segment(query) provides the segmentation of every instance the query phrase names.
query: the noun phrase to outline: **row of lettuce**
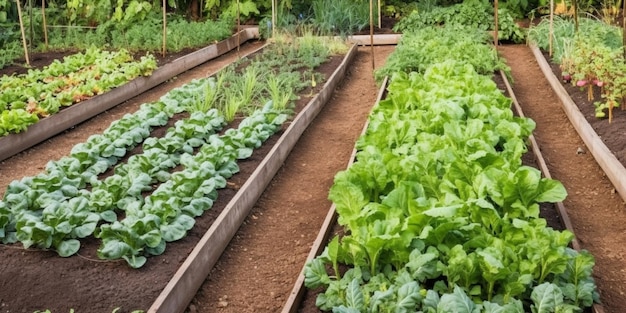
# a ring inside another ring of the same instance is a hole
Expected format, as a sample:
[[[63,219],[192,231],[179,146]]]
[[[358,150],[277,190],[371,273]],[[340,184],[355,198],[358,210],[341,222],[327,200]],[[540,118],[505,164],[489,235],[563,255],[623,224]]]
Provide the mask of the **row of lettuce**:
[[[133,268],[144,266],[148,256],[163,254],[167,243],[183,238],[194,225],[196,218],[212,207],[220,189],[225,187],[229,178],[240,170],[236,161],[250,157],[253,151],[280,128],[288,118],[297,92],[307,86],[313,76],[312,70],[327,59],[331,52],[321,38],[312,46],[313,39],[302,40],[287,40],[267,46],[255,59],[242,59],[213,77],[196,80],[171,91],[156,102],[143,104],[139,110],[112,123],[103,133],[90,136],[87,141],[75,145],[68,156],[48,162],[43,173],[11,182],[0,202],[0,239],[4,244],[21,242],[25,248],[53,249],[64,258],[78,253],[84,238],[97,238],[101,242],[96,254],[103,259],[124,259]],[[226,112],[234,112],[243,118],[235,128],[224,128],[235,116]],[[236,92],[228,100],[217,96],[225,86]],[[166,126],[167,130],[163,136],[153,130]],[[141,144],[140,152],[130,152]],[[174,116],[177,120],[172,126],[170,121]]]
[[[559,181],[543,178],[538,170],[522,164],[522,155],[527,152],[527,140],[536,125],[532,120],[514,116],[510,101],[492,80],[494,71],[507,68],[498,58],[484,33],[467,28],[445,26],[434,28],[424,28],[405,34],[384,68],[377,73],[391,76],[387,96],[371,112],[366,132],[358,139],[355,164],[336,175],[329,197],[336,207],[339,223],[345,230],[329,242],[322,254],[307,264],[305,271],[305,285],[317,292],[316,305],[324,311],[350,312],[581,312],[598,299],[592,272],[594,257],[585,251],[576,251],[567,246],[573,238],[572,232],[553,230],[540,215],[539,203],[562,201],[567,193]],[[462,58],[455,57],[459,51],[473,51]]]
[[[149,76],[157,67],[157,63],[153,55],[142,56],[138,61],[125,49],[114,51],[107,51],[92,47],[82,52],[67,56],[60,60],[55,60],[49,65],[41,69],[31,69],[26,73],[18,75],[5,75],[0,78],[0,136],[4,136],[25,131],[31,125],[46,117],[56,113],[61,109],[102,94],[114,88],[122,85],[140,76]]]

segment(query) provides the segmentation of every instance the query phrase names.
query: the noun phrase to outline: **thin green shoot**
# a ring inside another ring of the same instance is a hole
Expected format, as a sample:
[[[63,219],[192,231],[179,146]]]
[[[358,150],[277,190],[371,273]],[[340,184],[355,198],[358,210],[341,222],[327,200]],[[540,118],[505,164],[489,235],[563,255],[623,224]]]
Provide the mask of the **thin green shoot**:
[[[289,103],[295,96],[293,92],[290,88],[286,88],[288,83],[285,79],[285,77],[277,76],[268,77],[266,85],[267,85],[266,90],[269,95],[269,97],[272,102],[275,109],[283,111],[287,109]]]

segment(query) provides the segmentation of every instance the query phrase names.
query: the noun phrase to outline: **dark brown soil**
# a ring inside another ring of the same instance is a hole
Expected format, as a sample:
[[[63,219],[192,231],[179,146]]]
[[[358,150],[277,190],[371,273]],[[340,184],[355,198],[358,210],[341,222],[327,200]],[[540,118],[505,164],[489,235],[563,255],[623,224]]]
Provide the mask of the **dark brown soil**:
[[[291,290],[330,203],[326,198],[334,173],[346,167],[356,138],[360,132],[376,96],[377,88],[372,79],[370,47],[361,47],[346,79],[291,153],[284,165],[260,199],[188,308],[187,312],[278,312]],[[626,270],[623,266],[626,246],[626,214],[624,204],[589,153],[577,153],[578,147],[587,150],[562,111],[558,100],[543,77],[529,49],[524,45],[498,47],[513,70],[515,93],[526,114],[537,122],[535,134],[553,176],[563,182],[570,195],[565,202],[581,245],[593,253],[597,263],[594,272],[606,312],[622,312],[626,305]],[[122,262],[102,262],[91,258],[93,252],[80,250],[82,257],[59,258],[55,253],[21,249],[19,245],[0,245],[0,312],[30,312],[48,309],[58,312],[68,312],[71,307],[80,312],[110,312],[118,306],[121,312],[148,308],[165,283],[190,251],[202,230],[194,229],[190,237],[169,245],[164,255],[151,258],[143,269],[132,270]],[[66,155],[74,144],[84,141],[89,135],[100,132],[125,113],[135,111],[139,104],[155,100],[163,93],[194,78],[202,77],[237,58],[231,54],[195,69],[101,115],[20,154],[0,163],[0,192],[12,180],[40,173],[46,162]],[[393,46],[376,47],[374,56],[376,67],[382,65]],[[314,306],[308,306],[302,312],[318,312]],[[235,185],[244,177],[243,173],[233,178]],[[218,213],[207,212],[207,221]],[[248,52],[256,47],[247,46]]]

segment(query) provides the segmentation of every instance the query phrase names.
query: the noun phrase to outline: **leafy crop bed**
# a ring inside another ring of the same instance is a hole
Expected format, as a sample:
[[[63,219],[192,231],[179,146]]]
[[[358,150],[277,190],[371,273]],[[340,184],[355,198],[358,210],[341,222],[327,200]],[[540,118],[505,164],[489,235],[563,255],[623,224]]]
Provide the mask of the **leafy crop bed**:
[[[345,171],[337,174],[329,195],[336,207],[339,223],[346,231],[331,240],[322,254],[306,265],[305,286],[322,291],[315,300],[319,309],[338,312],[389,311],[411,312],[417,310],[428,312],[512,311],[555,312],[562,310],[581,310],[592,305],[598,297],[591,274],[595,258],[586,251],[578,252],[566,247],[573,237],[570,232],[553,230],[539,214],[539,203],[562,201],[567,193],[560,182],[542,177],[538,170],[521,165],[521,155],[526,152],[525,139],[536,126],[532,120],[512,116],[511,104],[481,71],[490,73],[499,63],[474,57],[467,60],[446,59],[445,54],[465,44],[463,40],[446,27],[415,31],[416,36],[404,37],[394,56],[407,63],[417,59],[418,69],[407,74],[402,70],[407,67],[390,61],[392,76],[386,100],[379,103],[370,116],[367,130],[357,143],[356,161]],[[404,49],[405,42],[416,42],[424,48]],[[419,56],[411,59],[405,57],[406,50]],[[480,38],[471,38],[475,45],[480,45]]]
[[[142,57],[136,62],[127,50],[121,50],[114,52],[102,51],[96,48],[90,48],[83,53],[79,53],[65,57],[62,61],[56,60],[42,69],[34,69],[19,75],[4,76],[0,78],[0,136],[22,132],[41,118],[57,113],[60,109],[85,100],[119,86],[139,76],[149,76],[157,65],[155,59],[150,55]]]
[[[603,288],[603,283],[609,287],[604,287],[608,290],[613,288],[612,286],[618,287],[613,281],[611,277],[615,276],[615,274],[619,275],[620,268],[618,267],[613,271],[607,271],[602,269],[604,266],[604,262],[602,257],[600,257],[599,264],[601,270],[597,277],[603,278],[600,282],[600,287]],[[260,306],[254,303],[266,303],[262,301],[271,301],[273,298],[265,300],[262,300],[258,297],[249,297],[249,293],[247,293],[246,300],[247,302],[249,298],[251,298],[247,304],[242,300],[241,302],[237,301],[241,307],[251,308],[253,307],[257,308],[253,311],[260,312],[273,312],[276,310],[272,310],[268,309],[266,310],[260,308],[265,306]],[[237,299],[236,294],[228,293],[227,289],[223,289],[218,293],[220,296],[220,303],[224,303],[223,295],[228,295],[226,303],[230,302],[234,304],[232,304],[226,308],[218,309],[221,311],[226,311],[230,308],[232,312],[240,312],[246,310],[237,310],[233,300],[231,299]],[[570,181],[564,181],[566,188],[573,194],[569,196],[573,199],[577,199],[576,198],[579,192],[592,200],[594,197],[588,190],[584,190],[573,188],[569,185]],[[263,282],[262,285],[255,286],[252,281],[249,281],[247,285],[251,290],[264,289],[272,290],[273,280],[274,282],[275,278],[271,279],[268,278],[268,280]],[[604,189],[604,183],[600,182],[599,184],[592,179],[594,175],[589,175],[583,182],[591,185],[587,189],[600,190]],[[615,224],[611,219],[617,220],[620,215],[616,214],[611,217],[607,218],[607,223],[602,227],[598,227],[588,226],[591,224],[585,224],[585,226],[581,226],[581,230],[585,230],[589,228],[594,228],[599,231],[600,229],[605,227],[609,227],[609,224]],[[585,173],[587,168],[585,162],[577,161],[579,162],[576,166],[577,171],[572,171],[570,166],[570,172],[576,172]],[[582,232],[582,237],[588,246],[594,244],[595,239],[590,238],[586,232]],[[595,211],[596,215],[600,215],[603,212],[605,208],[595,207],[595,205],[584,207],[592,211]],[[570,138],[566,136],[567,132],[566,127],[553,127],[556,125],[552,124],[551,126],[556,129],[562,133],[561,137],[566,138]],[[620,254],[618,250],[612,250],[609,246],[605,245],[601,245],[595,250],[606,251],[615,251],[614,253]],[[250,218],[250,224],[254,224],[256,219],[262,219],[264,218],[257,210],[256,215]],[[614,198],[616,195],[610,195],[610,189],[607,189],[606,193],[600,195],[600,198]],[[215,308],[219,304],[215,296],[215,301],[211,302],[211,301],[207,302],[209,308]],[[618,296],[611,301],[613,305],[612,308],[619,308],[624,307],[614,303],[619,302]],[[46,259],[47,258],[41,259],[43,260],[43,264],[51,266],[53,265],[51,260],[53,259],[51,256],[50,258]],[[556,139],[555,141],[549,141],[556,143],[553,145],[560,147],[564,147],[566,143],[562,142],[559,143]],[[567,158],[563,157],[558,157],[558,161],[553,163],[567,162]],[[25,265],[24,267],[26,270],[31,269],[35,270],[36,267],[31,265]],[[574,149],[567,150],[566,152],[571,154],[576,155],[575,153],[576,147],[574,145]],[[548,111],[554,113],[550,115],[558,116],[558,107],[555,111],[553,107],[553,111]],[[585,157],[585,153],[578,155],[579,160]],[[266,277],[276,277],[276,275],[272,276],[272,275],[265,272]],[[143,271],[143,278],[148,279],[147,274]],[[142,288],[146,288],[145,280],[142,287],[136,289],[139,290]],[[30,252],[24,252],[18,251],[17,254],[32,253]],[[79,267],[76,272],[80,273],[83,269]],[[128,272],[127,274],[129,278],[132,276],[132,272]],[[615,256],[611,257],[610,255],[605,259],[611,259],[609,258],[615,259]],[[135,279],[141,279],[142,276],[134,276]],[[276,301],[279,301],[280,295],[276,295]],[[556,175],[563,175],[563,173],[557,171]],[[546,106],[541,114],[545,114],[545,109],[550,106]],[[537,91],[539,89],[533,89],[530,93]],[[213,286],[217,289],[222,289],[218,286]],[[547,148],[544,150],[553,150],[552,148]],[[226,262],[221,265],[223,266],[230,262]],[[82,265],[86,265],[90,262],[86,262]],[[107,266],[113,266],[110,262]],[[67,295],[61,296],[67,299]],[[223,267],[218,271],[221,271],[225,268]],[[106,288],[99,287],[101,290]],[[251,236],[244,238],[253,238]],[[232,279],[236,279],[236,277],[231,277]],[[35,280],[31,283],[35,284]],[[236,185],[231,187],[236,188]],[[279,252],[277,252],[277,255],[280,255]],[[163,259],[165,263],[166,262],[164,257]],[[553,159],[557,160],[554,156]],[[576,200],[569,200],[572,201],[578,201]],[[539,129],[541,131],[541,125]],[[248,235],[242,235],[243,237]],[[604,293],[605,296],[608,293]],[[595,203],[600,203],[598,198],[599,201]],[[248,256],[245,257],[247,260]],[[195,303],[198,304],[197,300]],[[54,254],[49,254],[52,256]],[[613,293],[614,295],[618,293]],[[616,258],[619,259],[619,256]],[[608,294],[611,296],[611,293]],[[620,233],[619,231],[616,233]],[[598,255],[602,256],[602,254]],[[235,179],[235,177],[232,178]],[[603,196],[606,195],[606,197]],[[263,206],[263,204],[260,205]],[[144,292],[140,291],[138,292]],[[555,150],[559,149],[554,149]]]
[[[98,271],[121,284],[128,284],[127,275],[139,277],[149,271],[162,283],[139,283],[140,299],[127,300],[127,296],[109,297],[111,292],[115,293],[115,285],[100,286],[110,292],[94,289],[95,294],[75,295],[82,300],[67,300],[72,297],[64,296],[66,303],[59,306],[48,306],[23,298],[14,300],[16,309],[25,303],[32,303],[33,310],[48,307],[66,310],[87,306],[84,310],[111,310],[119,305],[127,308],[147,308],[186,256],[195,241],[207,229],[219,210],[236,191],[255,164],[236,166],[233,159],[250,157],[253,163],[259,161],[264,152],[252,153],[252,148],[261,146],[260,141],[267,139],[284,122],[285,116],[281,112],[270,113],[271,107],[266,106],[249,117],[232,124],[235,128],[210,135],[224,125],[224,120],[211,111],[206,114],[180,115],[180,107],[197,98],[182,99],[171,93],[153,107],[144,106],[136,113],[125,117],[103,133],[74,148],[70,157],[48,165],[45,174],[15,182],[5,196],[5,223],[9,217],[3,236],[5,240],[19,239],[27,246],[52,247],[61,255],[71,255],[82,245],[79,256],[70,259],[52,258],[51,254],[42,252],[29,254],[40,261],[42,257],[56,266],[88,271],[89,275],[82,275],[76,280],[98,280],[92,273]],[[144,253],[161,254],[168,239],[180,242],[174,253],[167,252],[147,266],[151,269],[144,271],[126,271],[121,263],[93,262],[96,255],[106,258],[123,258],[132,266],[139,267],[145,262]],[[167,207],[173,209],[164,211],[168,217],[154,215],[131,203],[154,189],[175,191],[176,199],[154,190],[152,197],[163,194],[162,202],[157,205],[150,199],[151,206],[161,209]],[[307,80],[321,81],[328,71],[332,71],[340,57],[333,57],[334,61],[322,67],[322,72],[313,76],[307,75]],[[216,208],[196,221],[196,225],[186,238],[180,239],[194,223],[188,216],[197,215],[212,205]],[[194,176],[221,172],[219,180],[202,179],[205,183],[200,186],[194,184]],[[118,205],[121,198],[127,209],[120,219],[110,208]],[[103,241],[101,248],[93,237],[82,239],[96,228]],[[166,171],[179,163],[188,169],[171,174]],[[213,167],[200,157],[209,156],[219,158]],[[107,173],[109,167],[119,160],[125,161],[113,172]],[[97,212],[86,210],[99,202],[104,209]],[[206,86],[197,83],[186,88],[205,90]],[[192,192],[186,201],[179,197],[184,190]],[[273,129],[266,129],[264,121],[275,121]],[[183,214],[181,204],[197,213]],[[205,194],[201,204],[196,196],[198,192]],[[314,89],[306,89],[303,95],[313,95]],[[208,153],[211,149],[223,150],[222,154]],[[238,177],[232,176],[240,168],[245,168]],[[261,139],[250,137],[254,133],[263,134]],[[308,98],[302,97],[296,112]],[[63,277],[70,270],[55,272]],[[28,278],[24,277],[25,288],[29,288]],[[205,145],[197,154],[195,147]],[[170,225],[169,232],[160,226]],[[128,188],[119,188],[126,181]],[[211,132],[206,132],[206,127],[214,128]],[[24,296],[36,296],[23,291]],[[34,194],[47,196],[31,198]],[[125,303],[116,303],[122,297]],[[12,269],[4,272],[11,276]],[[247,129],[245,137],[240,131]],[[174,223],[163,223],[168,219]],[[83,189],[87,184],[92,187]]]

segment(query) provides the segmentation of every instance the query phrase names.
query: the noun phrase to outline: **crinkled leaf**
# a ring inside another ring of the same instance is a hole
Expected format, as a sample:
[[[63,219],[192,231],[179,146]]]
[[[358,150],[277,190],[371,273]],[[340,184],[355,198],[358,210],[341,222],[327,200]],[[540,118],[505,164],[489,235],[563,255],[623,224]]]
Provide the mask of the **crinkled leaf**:
[[[533,290],[531,294],[531,300],[533,301],[533,305],[531,307],[533,313],[546,313],[555,312],[556,308],[563,303],[563,295],[560,289],[555,285],[551,283],[543,283],[543,284],[536,286]]]
[[[317,288],[321,286],[327,286],[330,284],[331,280],[326,270],[325,263],[318,258],[312,260],[306,264],[304,272],[305,280],[305,286],[308,288]]]
[[[363,294],[360,284],[361,280],[355,277],[350,283],[346,291],[346,305],[350,308],[357,310],[357,312],[362,312],[365,308],[365,302]]]
[[[422,301],[422,296],[420,293],[420,287],[418,283],[414,281],[403,284],[398,290],[396,311],[394,312],[401,313],[408,313],[415,312],[418,304]]]
[[[455,286],[454,290],[452,294],[443,294],[437,306],[437,313],[478,313],[479,310],[474,303],[460,287]]]

